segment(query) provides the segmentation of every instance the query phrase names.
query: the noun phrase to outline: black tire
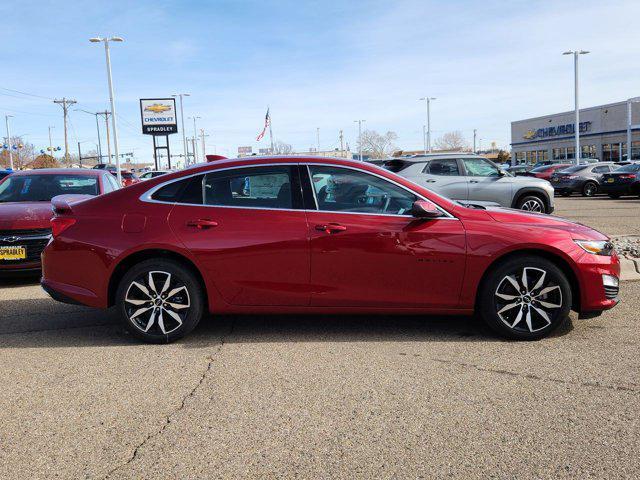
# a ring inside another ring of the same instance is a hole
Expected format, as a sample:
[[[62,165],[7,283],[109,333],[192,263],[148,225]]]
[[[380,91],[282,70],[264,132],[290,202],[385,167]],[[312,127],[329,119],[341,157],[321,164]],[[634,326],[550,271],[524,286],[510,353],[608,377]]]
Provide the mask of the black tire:
[[[203,288],[198,279],[189,268],[177,261],[166,259],[149,259],[135,265],[127,271],[120,282],[116,295],[116,305],[119,310],[123,326],[136,338],[149,343],[169,343],[181,338],[193,330],[199,322],[203,314],[205,302]],[[145,310],[134,316],[137,310]]]
[[[619,194],[609,193],[608,196],[612,199],[618,199],[622,196]]]
[[[479,313],[490,328],[503,337],[519,340],[537,340],[543,338],[566,322],[572,305],[572,294],[569,282],[565,274],[553,263],[545,258],[527,255],[527,256],[514,257],[498,265],[490,271],[480,286],[478,304]],[[519,292],[508,278],[512,278],[520,288]],[[524,271],[527,277],[526,289],[523,280]],[[537,285],[541,277],[543,283]],[[541,294],[546,288],[551,290]],[[522,292],[528,289],[529,293]]]
[[[596,182],[588,181],[583,185],[582,192],[582,196],[587,197],[591,197],[595,196],[598,192],[598,186]]]
[[[527,211],[535,212],[540,213],[546,213],[547,208],[545,203],[543,199],[536,195],[526,195],[519,199],[516,205],[516,208]]]

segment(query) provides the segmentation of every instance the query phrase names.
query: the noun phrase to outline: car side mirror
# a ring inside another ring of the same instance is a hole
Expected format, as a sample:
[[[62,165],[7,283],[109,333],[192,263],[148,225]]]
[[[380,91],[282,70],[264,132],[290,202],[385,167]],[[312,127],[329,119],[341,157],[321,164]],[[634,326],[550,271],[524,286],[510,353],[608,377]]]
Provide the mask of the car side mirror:
[[[433,203],[427,200],[419,200],[414,202],[412,208],[411,213],[415,218],[432,219],[442,217],[444,216],[443,212]]]
[[[499,170],[498,168],[498,175],[501,177],[508,176],[508,174],[504,169],[500,168]]]

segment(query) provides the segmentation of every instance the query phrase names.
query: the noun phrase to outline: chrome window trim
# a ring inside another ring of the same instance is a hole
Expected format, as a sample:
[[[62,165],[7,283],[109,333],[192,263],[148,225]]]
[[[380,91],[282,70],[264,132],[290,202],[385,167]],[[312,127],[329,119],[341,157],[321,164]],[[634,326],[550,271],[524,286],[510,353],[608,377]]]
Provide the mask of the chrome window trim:
[[[153,194],[163,187],[172,183],[203,175],[203,203],[204,201],[204,177],[209,173],[245,168],[277,166],[306,166],[310,182],[311,178],[309,166],[312,165],[341,168],[353,170],[378,177],[395,185],[409,192],[422,200],[431,201],[418,193],[400,184],[381,175],[354,167],[322,163],[292,162],[285,163],[275,163],[242,165],[209,170],[195,173],[163,182],[153,187],[142,194],[139,198],[140,202],[170,205],[180,205],[213,208],[243,209],[254,210],[301,212],[315,212],[357,215],[415,218],[411,215],[405,215],[374,213],[358,212],[331,211],[319,210],[315,193],[312,183],[311,188],[314,195],[314,199],[316,206],[316,210],[306,209],[290,209],[261,207],[239,206],[233,206],[198,204],[171,202],[156,200],[151,198]],[[440,220],[460,220],[432,201],[445,216],[438,218]]]

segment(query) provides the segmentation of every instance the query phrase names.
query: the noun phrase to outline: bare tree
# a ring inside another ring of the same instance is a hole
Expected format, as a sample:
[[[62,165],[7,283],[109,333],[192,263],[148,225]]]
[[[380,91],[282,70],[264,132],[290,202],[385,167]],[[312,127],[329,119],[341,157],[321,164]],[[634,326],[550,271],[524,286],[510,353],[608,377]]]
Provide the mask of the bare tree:
[[[273,150],[273,154],[278,155],[288,155],[292,153],[293,149],[291,145],[287,143],[278,140],[274,142]]]
[[[456,151],[467,150],[469,147],[469,145],[460,131],[452,131],[444,134],[439,138],[435,140],[435,145],[438,150],[447,150]]]
[[[28,142],[22,142],[21,138],[17,137],[12,137],[10,144],[11,144],[13,161],[13,165],[15,169],[21,169],[35,158],[35,154],[34,153],[35,149],[34,145]],[[9,154],[4,148],[0,154],[0,166],[4,167],[8,167],[10,163]],[[12,148],[14,146],[18,147],[15,149]]]
[[[371,130],[364,130],[362,134],[361,142],[362,146],[362,152],[372,158],[385,158],[390,156],[396,148],[394,143],[398,137],[395,132],[389,131],[384,134],[379,134],[378,132]]]

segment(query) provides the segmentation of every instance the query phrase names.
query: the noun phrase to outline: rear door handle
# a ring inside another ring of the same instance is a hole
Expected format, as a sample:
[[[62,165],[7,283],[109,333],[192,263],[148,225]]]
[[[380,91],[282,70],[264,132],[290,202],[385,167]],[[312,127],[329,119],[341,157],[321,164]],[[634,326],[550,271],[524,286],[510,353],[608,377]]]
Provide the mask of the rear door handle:
[[[477,180],[470,180],[470,183],[479,183],[479,181]]]
[[[437,180],[429,179],[425,181],[427,182],[425,183],[435,183],[436,181]]]
[[[196,220],[192,220],[187,222],[187,226],[191,227],[195,227],[199,229],[207,229],[209,228],[218,226],[218,222],[208,219],[200,219]]]
[[[315,226],[315,229],[319,231],[323,231],[326,233],[330,234],[342,232],[347,230],[346,226],[335,223],[331,223],[327,224],[319,224]]]

